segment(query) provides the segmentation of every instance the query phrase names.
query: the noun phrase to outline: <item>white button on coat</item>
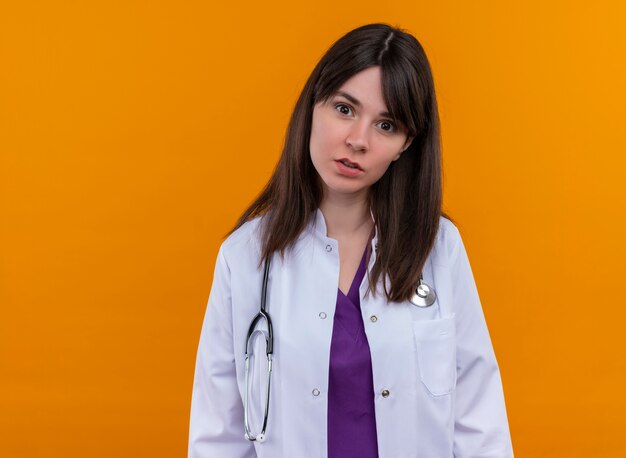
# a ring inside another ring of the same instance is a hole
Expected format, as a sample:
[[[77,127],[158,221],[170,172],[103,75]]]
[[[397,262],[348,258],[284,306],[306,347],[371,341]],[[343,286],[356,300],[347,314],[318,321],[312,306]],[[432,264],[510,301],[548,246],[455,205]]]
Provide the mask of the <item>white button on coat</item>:
[[[259,310],[263,267],[257,269],[259,247],[258,218],[243,225],[222,243],[217,258],[213,281],[199,343],[192,397],[189,440],[189,458],[302,458],[327,456],[327,401],[329,361],[332,326],[325,325],[310,312],[324,308],[330,319],[334,316],[339,274],[338,242],[327,236],[324,218],[319,208],[313,220],[284,259],[274,255],[270,269],[268,285],[268,310],[274,325],[274,358],[267,437],[263,443],[247,441],[244,437],[243,405],[245,340],[250,321]],[[500,374],[469,262],[460,234],[450,221],[442,217],[437,238],[423,271],[424,281],[435,289],[438,299],[432,307],[420,308],[408,302],[387,304],[379,282],[377,296],[365,295],[368,280],[366,274],[360,286],[361,309],[372,360],[376,422],[380,458],[510,458],[513,454]],[[253,369],[257,382],[253,382],[251,418],[262,418],[260,374],[266,376],[267,364],[264,356],[256,359]],[[373,266],[377,255],[373,250],[367,269]],[[378,243],[376,233],[371,246]]]

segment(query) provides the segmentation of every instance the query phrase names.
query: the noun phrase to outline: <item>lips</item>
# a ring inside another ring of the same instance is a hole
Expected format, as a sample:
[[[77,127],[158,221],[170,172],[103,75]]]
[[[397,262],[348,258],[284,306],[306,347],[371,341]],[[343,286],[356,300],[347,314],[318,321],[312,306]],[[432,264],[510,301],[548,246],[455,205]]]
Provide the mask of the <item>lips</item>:
[[[359,164],[355,162],[350,161],[348,158],[342,158],[336,161],[339,162],[344,162],[353,167],[355,167],[360,170],[362,170]]]

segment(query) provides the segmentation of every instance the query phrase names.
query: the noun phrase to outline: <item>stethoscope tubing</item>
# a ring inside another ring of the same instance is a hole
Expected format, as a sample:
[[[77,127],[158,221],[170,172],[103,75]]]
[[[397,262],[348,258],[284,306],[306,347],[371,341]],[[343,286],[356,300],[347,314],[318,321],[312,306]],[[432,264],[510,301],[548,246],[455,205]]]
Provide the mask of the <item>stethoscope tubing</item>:
[[[273,327],[270,315],[266,310],[267,298],[267,287],[271,255],[265,262],[264,275],[262,287],[261,302],[260,310],[255,316],[250,324],[247,334],[245,345],[245,378],[244,383],[245,387],[244,400],[244,422],[245,438],[251,441],[265,442],[268,418],[272,369],[273,361]],[[249,397],[250,393],[249,378],[249,367],[250,343],[255,333],[261,334],[265,338],[266,344],[266,353],[268,364],[268,378],[265,401],[263,421],[261,430],[258,434],[254,435],[251,431],[249,423]],[[260,320],[265,320],[267,327],[267,335],[263,332],[259,330],[255,331],[257,324]]]
[[[252,320],[247,333],[245,345],[245,380],[244,409],[244,418],[245,438],[251,441],[255,441],[264,442],[266,438],[266,431],[268,418],[273,355],[273,327],[270,315],[267,310],[267,288],[271,255],[265,261],[264,272],[261,295],[261,303],[259,311]],[[268,380],[266,392],[266,398],[262,428],[260,432],[256,435],[252,434],[249,424],[249,393],[250,389],[249,384],[249,345],[255,333],[259,333],[263,335],[266,341],[266,352],[268,363]],[[411,303],[420,308],[424,308],[432,306],[436,300],[436,294],[433,288],[424,282],[422,273],[421,272],[419,282],[415,289],[415,292],[410,299]],[[267,327],[267,335],[261,331],[254,331],[260,320],[265,320]]]

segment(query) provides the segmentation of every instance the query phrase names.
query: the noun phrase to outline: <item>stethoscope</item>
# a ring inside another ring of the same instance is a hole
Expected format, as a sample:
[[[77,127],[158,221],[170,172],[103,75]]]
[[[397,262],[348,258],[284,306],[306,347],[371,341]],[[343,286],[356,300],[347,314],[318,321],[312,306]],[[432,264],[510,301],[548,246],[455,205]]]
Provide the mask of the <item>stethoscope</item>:
[[[247,334],[245,349],[245,375],[244,414],[244,420],[245,438],[251,441],[265,442],[266,438],[266,432],[268,416],[273,355],[273,328],[270,316],[266,309],[267,287],[270,259],[269,257],[265,262],[264,273],[262,288],[260,309],[251,322]],[[260,335],[264,337],[266,346],[266,352],[268,364],[266,394],[264,406],[264,412],[261,430],[258,434],[252,434],[249,422],[249,369],[250,345],[253,339],[256,335]],[[420,273],[420,279],[414,293],[410,299],[411,303],[418,307],[424,308],[432,306],[436,300],[436,294],[433,288],[424,282],[422,273]],[[267,327],[267,332],[255,328],[259,322],[265,320]]]

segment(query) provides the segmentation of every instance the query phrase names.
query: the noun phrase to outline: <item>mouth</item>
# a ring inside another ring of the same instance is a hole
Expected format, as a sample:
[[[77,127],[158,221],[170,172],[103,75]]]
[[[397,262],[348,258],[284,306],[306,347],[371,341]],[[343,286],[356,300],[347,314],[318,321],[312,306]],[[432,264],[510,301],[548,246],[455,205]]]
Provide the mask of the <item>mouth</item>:
[[[341,158],[343,159],[336,160],[336,162],[339,162],[352,169],[358,170],[362,170],[359,164],[351,161],[350,160],[346,158]]]

